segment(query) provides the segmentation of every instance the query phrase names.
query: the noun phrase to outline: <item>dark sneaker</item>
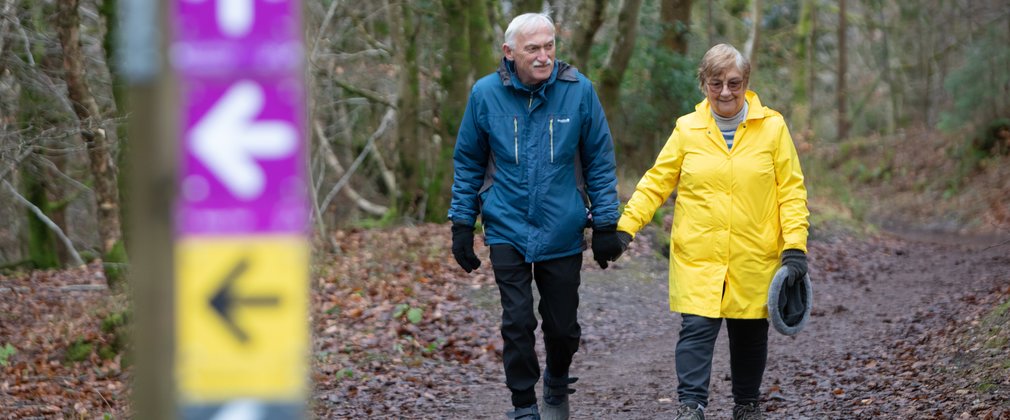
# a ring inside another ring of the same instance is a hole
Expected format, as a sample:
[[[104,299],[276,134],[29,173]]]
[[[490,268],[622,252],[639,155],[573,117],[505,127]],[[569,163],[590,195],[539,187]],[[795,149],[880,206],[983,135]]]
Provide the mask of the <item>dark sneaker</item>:
[[[753,402],[745,404],[736,404],[733,409],[732,414],[732,420],[764,420],[763,412],[758,402]]]
[[[511,411],[506,413],[507,419],[524,420],[541,420],[541,417],[539,413],[537,403],[529,406],[520,408],[516,408]]]
[[[574,393],[574,389],[568,388],[570,384],[574,383],[579,379],[574,377],[556,378],[551,377],[545,368],[544,375],[544,407],[542,415],[542,420],[568,420],[570,415],[570,407],[568,399],[568,395]]]
[[[681,404],[676,413],[675,420],[704,420],[705,418],[702,406],[698,403],[691,401],[689,401]]]

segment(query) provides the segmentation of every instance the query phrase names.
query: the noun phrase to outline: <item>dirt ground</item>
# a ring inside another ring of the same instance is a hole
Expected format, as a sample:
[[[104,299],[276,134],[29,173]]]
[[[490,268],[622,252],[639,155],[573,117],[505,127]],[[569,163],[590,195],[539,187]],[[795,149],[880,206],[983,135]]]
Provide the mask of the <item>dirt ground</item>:
[[[814,228],[809,244],[810,268],[815,287],[813,319],[795,339],[771,333],[769,361],[762,390],[767,417],[789,419],[933,418],[1010,419],[1010,241],[994,237],[952,237],[914,232],[872,234],[833,233]],[[476,273],[464,274],[448,254],[448,225],[428,225],[340,233],[345,255],[331,262],[321,260],[314,275],[312,393],[308,401],[313,418],[440,419],[502,418],[510,406],[501,368],[498,295],[487,262],[487,247],[476,247],[485,263]],[[132,368],[120,353],[104,351],[116,343],[116,330],[105,328],[126,305],[121,297],[105,290],[98,264],[71,270],[33,272],[0,278],[0,360],[0,418],[133,418],[128,391]],[[580,378],[572,398],[574,419],[670,419],[676,408],[676,377],[673,362],[680,316],[667,311],[667,259],[660,254],[659,228],[651,226],[639,234],[628,253],[606,271],[598,269],[586,252],[580,312],[584,340],[571,371]],[[716,345],[708,419],[730,418],[731,404],[727,344],[724,334]],[[14,352],[4,350],[4,343],[14,344]]]
[[[985,303],[1005,301],[1010,293],[1010,245],[995,238],[953,237],[910,232],[899,234],[884,233],[861,239],[848,235],[815,235],[809,243],[810,271],[815,289],[813,318],[804,331],[792,338],[771,331],[768,364],[762,388],[765,410],[769,418],[809,419],[892,418],[1010,418],[1010,367],[1005,361],[989,379],[968,376],[968,364],[945,336],[954,336],[984,316]],[[573,363],[572,374],[580,378],[572,399],[572,418],[599,419],[670,419],[677,407],[674,353],[680,318],[667,310],[667,260],[655,252],[654,229],[636,239],[631,250],[609,270],[601,271],[586,257],[580,313],[584,344]],[[497,372],[485,372],[483,383],[468,385],[436,411],[443,410],[437,418],[502,418],[510,406],[500,367]],[[724,328],[716,345],[707,418],[730,418],[732,405],[728,360],[728,345]],[[999,360],[1010,360],[1010,347],[1003,341],[989,351]]]

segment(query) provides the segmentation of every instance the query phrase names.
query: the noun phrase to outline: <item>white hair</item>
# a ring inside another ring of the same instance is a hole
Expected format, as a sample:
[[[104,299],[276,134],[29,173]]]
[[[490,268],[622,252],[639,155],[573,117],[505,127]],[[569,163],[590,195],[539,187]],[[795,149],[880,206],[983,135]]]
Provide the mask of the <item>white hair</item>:
[[[514,18],[508,26],[504,35],[506,44],[511,48],[516,48],[515,41],[515,37],[517,33],[526,33],[538,28],[545,27],[549,27],[554,33],[554,25],[553,21],[547,13],[525,13]]]

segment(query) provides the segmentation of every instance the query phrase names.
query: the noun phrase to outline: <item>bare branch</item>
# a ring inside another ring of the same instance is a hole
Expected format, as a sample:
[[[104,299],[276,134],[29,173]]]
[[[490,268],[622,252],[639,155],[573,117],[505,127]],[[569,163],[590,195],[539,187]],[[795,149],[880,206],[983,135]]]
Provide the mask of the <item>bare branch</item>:
[[[5,51],[5,43],[9,20],[7,15],[11,15],[11,11],[14,5],[14,0],[6,0],[0,10],[0,55]]]
[[[4,179],[22,162],[30,156],[31,156],[34,151],[32,147],[27,147],[22,153],[15,157],[15,158],[9,167],[4,168],[2,172],[0,172],[0,179]]]
[[[336,255],[341,255],[341,250],[334,237],[326,234],[326,230],[322,220],[322,212],[319,206],[318,195],[316,183],[312,181],[313,171],[311,167],[312,163],[309,163],[310,166],[307,171],[310,178],[309,184],[311,189],[310,194],[312,201],[312,210],[314,214],[318,232],[320,238],[327,240],[331,252]]]
[[[313,123],[315,131],[320,143],[320,148],[323,154],[324,160],[339,176],[343,176],[346,172],[333,151],[319,121],[315,120]],[[362,210],[372,215],[381,216],[388,212],[388,207],[376,204],[364,198],[348,185],[342,189],[346,196],[350,199]],[[373,153],[377,149],[373,148]]]
[[[351,175],[355,172],[369,152],[373,147],[375,140],[383,135],[396,120],[396,110],[390,107],[386,112],[382,119],[380,124],[376,131],[369,137],[364,148],[341,179],[334,186],[323,201],[320,209],[325,212],[330,202],[335,194],[340,191],[349,180]]]
[[[326,57],[341,61],[349,61],[364,58],[389,58],[390,56],[389,51],[378,49],[366,49],[361,51],[351,52],[341,52],[317,54],[317,57]]]
[[[331,4],[318,31],[314,40],[311,52],[309,58],[309,63],[314,63],[317,56],[318,48],[320,42],[327,29],[340,2],[335,0]]]
[[[987,247],[983,249],[982,248],[982,252],[986,251],[990,249],[997,248],[1003,246],[1010,245],[1010,240],[1006,240],[1004,241]]]
[[[82,183],[72,178],[66,174],[55,164],[44,156],[36,154],[34,156],[36,161],[41,163],[54,173],[71,185],[82,191],[93,195],[94,191],[90,188]]]
[[[31,43],[27,34],[24,28],[16,14],[13,15],[15,25],[19,30],[24,42],[25,54],[28,59],[30,67],[37,67],[31,50]]]
[[[6,188],[15,198],[18,201],[24,205],[43,222],[46,226],[50,228],[61,241],[67,249],[74,263],[78,266],[85,265],[70,240],[59,227],[49,218],[45,215],[43,211],[21,195],[16,190],[7,180],[3,180],[3,184]]]
[[[396,108],[396,104],[387,99],[382,97],[380,93],[375,92],[360,88],[355,87],[344,81],[334,77],[332,79],[337,85],[351,93],[364,97],[374,102],[385,105],[391,108]]]

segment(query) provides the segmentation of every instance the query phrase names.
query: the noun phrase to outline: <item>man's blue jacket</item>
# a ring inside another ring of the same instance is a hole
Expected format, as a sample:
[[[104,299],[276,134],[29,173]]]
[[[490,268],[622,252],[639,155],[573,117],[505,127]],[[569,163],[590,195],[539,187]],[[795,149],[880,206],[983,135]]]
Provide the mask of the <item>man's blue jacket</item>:
[[[527,262],[539,262],[581,253],[585,248],[583,230],[587,227],[615,226],[619,217],[615,158],[610,130],[601,105],[591,82],[570,65],[558,60],[549,79],[532,89],[523,85],[516,75],[513,62],[503,59],[498,71],[482,78],[474,84],[459,130],[454,152],[454,180],[448,217],[455,222],[473,226],[477,216],[481,214],[487,245],[508,244],[523,254]]]

